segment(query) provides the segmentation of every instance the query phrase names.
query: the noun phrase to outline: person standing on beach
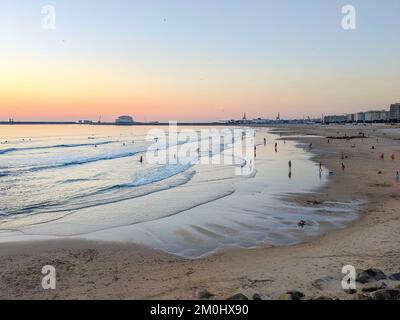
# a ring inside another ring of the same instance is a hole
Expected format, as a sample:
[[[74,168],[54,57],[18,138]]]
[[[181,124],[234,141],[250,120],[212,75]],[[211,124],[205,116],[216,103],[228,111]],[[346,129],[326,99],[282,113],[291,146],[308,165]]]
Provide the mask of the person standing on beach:
[[[142,163],[143,163],[143,156],[141,156],[139,162]]]
[[[381,159],[384,160],[384,153],[381,154]]]
[[[400,180],[400,174],[398,170],[396,173],[396,181],[399,182]]]
[[[289,160],[288,164],[290,171],[292,167],[292,164],[291,160]]]
[[[341,167],[342,165],[342,169],[344,172],[345,169],[345,165],[342,161]]]
[[[266,146],[267,142],[266,138],[264,138],[264,146]]]

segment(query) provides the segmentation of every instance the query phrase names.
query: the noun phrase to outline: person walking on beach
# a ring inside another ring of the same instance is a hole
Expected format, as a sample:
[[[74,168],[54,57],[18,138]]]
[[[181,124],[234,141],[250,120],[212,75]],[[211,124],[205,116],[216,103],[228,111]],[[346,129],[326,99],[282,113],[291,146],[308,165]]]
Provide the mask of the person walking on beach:
[[[319,162],[319,171],[322,172],[322,162]]]
[[[342,169],[344,172],[345,169],[345,165],[342,161],[341,167],[342,165]]]
[[[266,138],[264,138],[264,146],[266,146],[267,142]]]
[[[139,162],[142,163],[143,163],[143,156],[141,156]]]
[[[290,159],[288,163],[289,169],[293,168],[292,167],[292,163]]]
[[[400,174],[398,170],[396,173],[396,181],[399,182],[400,180]]]

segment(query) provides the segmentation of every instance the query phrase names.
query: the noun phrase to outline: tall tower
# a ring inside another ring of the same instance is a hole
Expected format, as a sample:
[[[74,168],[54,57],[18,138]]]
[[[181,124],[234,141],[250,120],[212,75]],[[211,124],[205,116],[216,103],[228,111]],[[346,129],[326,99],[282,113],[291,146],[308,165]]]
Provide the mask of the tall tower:
[[[242,120],[247,120],[246,113],[246,111],[243,116]]]

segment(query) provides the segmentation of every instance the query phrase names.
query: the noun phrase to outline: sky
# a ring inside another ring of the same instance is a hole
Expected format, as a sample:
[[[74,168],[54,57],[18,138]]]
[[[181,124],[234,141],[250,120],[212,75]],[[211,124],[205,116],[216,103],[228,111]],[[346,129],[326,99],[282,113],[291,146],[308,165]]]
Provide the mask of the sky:
[[[275,118],[279,111],[283,118],[319,117],[323,114],[336,114],[375,109],[388,109],[391,103],[400,102],[400,25],[398,19],[400,12],[400,0],[213,0],[190,1],[176,0],[45,0],[0,0],[0,120],[70,120],[87,119],[109,121],[120,115],[132,115],[137,121],[163,121],[167,120],[192,121],[238,119],[246,112],[248,118]],[[343,5],[352,4],[356,9],[356,30],[344,30],[341,25]],[[56,11],[56,29],[44,30],[41,23],[44,16],[41,12],[44,5],[52,5]]]

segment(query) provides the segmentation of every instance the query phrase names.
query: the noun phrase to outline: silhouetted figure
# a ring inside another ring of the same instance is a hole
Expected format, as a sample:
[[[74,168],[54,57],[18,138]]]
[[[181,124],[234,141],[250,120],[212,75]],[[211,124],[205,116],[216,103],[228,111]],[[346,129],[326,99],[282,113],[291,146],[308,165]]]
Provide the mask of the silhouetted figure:
[[[399,182],[400,180],[400,174],[398,170],[396,173],[396,181]]]
[[[393,153],[391,156],[391,160],[395,161],[393,160],[395,160],[395,155]]]
[[[343,172],[345,169],[345,164],[343,162],[341,165],[342,167]]]
[[[264,147],[267,143],[267,141],[265,137],[264,140]]]
[[[289,169],[293,168],[292,167],[292,163],[290,159],[288,163]]]
[[[290,169],[288,175],[289,180],[291,180],[292,176],[292,172]]]
[[[383,160],[384,160],[384,154],[382,153],[380,158]]]
[[[298,225],[298,227],[304,228],[304,227],[306,224],[307,223],[303,220],[300,220],[297,225]]]
[[[141,156],[139,162],[142,163],[143,163],[143,156]]]

